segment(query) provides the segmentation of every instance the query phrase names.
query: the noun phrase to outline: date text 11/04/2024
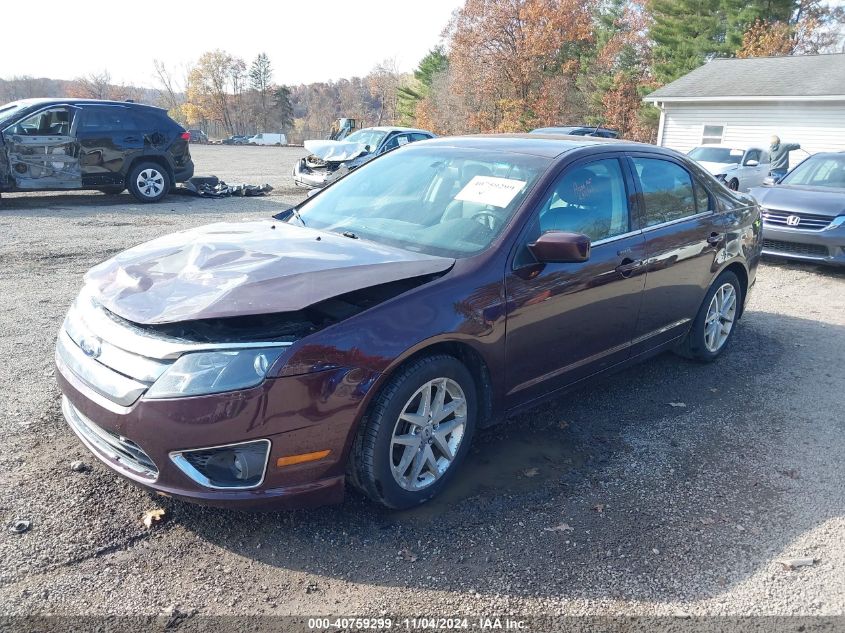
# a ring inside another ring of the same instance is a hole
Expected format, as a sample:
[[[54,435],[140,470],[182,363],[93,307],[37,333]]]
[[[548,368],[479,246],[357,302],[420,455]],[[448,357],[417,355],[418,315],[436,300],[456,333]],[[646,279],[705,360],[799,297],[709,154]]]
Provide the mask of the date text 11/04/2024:
[[[525,621],[515,619],[496,617],[454,618],[421,617],[409,618],[365,618],[312,618],[308,620],[308,628],[312,630],[389,630],[393,629],[406,630],[448,630],[452,629],[461,630],[473,629],[480,630],[525,630]]]

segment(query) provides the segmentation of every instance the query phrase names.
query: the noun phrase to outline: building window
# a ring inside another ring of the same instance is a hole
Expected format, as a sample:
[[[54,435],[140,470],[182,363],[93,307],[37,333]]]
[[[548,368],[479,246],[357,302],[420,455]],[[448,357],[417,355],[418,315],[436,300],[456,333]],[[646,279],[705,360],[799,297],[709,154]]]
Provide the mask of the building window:
[[[725,127],[721,125],[705,125],[703,129],[702,138],[702,145],[715,144],[721,144]]]

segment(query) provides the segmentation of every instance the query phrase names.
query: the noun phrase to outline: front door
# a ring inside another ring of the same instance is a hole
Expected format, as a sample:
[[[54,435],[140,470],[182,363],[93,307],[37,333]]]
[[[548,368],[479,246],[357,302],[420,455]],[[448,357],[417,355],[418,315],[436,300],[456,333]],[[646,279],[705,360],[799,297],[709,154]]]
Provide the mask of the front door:
[[[740,184],[740,191],[747,191],[751,188],[762,186],[764,179],[768,176],[769,170],[768,156],[763,150],[755,148],[747,150],[742,158],[740,167],[735,171]]]
[[[141,153],[144,147],[144,137],[131,110],[125,106],[115,105],[88,105],[82,109],[78,131],[83,184],[88,187],[102,185],[123,184],[123,175],[134,157]]]
[[[645,277],[642,263],[645,258],[641,233],[632,229],[630,206],[634,190],[624,162],[614,153],[605,158],[578,163],[567,167],[550,188],[544,202],[534,215],[515,254],[512,270],[506,275],[507,307],[506,361],[507,405],[511,407],[520,405],[627,359],[637,319]],[[545,231],[562,231],[586,234],[592,245],[589,261],[581,263],[537,263],[526,246]]]
[[[640,224],[646,244],[647,276],[637,328],[634,352],[644,351],[670,341],[686,332],[695,317],[717,267],[716,257],[725,240],[725,221],[715,210],[715,201],[701,182],[678,161],[668,157],[631,153],[630,158],[633,173],[642,197]]]
[[[78,142],[76,136],[76,127],[78,119],[78,108],[71,106],[55,106],[41,110],[10,126],[3,131],[4,142],[9,173],[17,189],[73,189],[81,187],[81,177]]]

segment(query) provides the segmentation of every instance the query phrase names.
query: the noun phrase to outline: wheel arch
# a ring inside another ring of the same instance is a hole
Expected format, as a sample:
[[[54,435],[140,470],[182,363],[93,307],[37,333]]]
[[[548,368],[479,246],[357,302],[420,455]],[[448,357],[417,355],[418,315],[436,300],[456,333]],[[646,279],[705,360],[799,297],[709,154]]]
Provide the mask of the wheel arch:
[[[175,174],[172,166],[165,156],[158,154],[142,154],[132,159],[127,168],[124,178],[125,183],[128,185],[130,173],[134,170],[137,165],[144,162],[150,162],[158,164],[160,166],[166,171],[171,183],[171,187],[175,185]]]
[[[714,280],[725,271],[733,272],[737,277],[740,283],[742,295],[742,299],[739,308],[739,317],[741,318],[744,312],[745,301],[748,295],[749,279],[748,271],[743,263],[739,261],[733,261],[719,271]]]

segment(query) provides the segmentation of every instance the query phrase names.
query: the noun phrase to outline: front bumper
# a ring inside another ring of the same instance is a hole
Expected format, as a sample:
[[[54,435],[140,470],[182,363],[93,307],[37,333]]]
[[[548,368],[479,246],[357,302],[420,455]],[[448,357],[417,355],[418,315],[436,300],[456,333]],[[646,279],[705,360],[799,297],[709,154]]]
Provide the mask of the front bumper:
[[[845,225],[841,225],[835,228],[822,230],[806,230],[775,227],[764,222],[763,231],[763,255],[829,265],[845,265]]]
[[[306,159],[302,158],[294,164],[293,173],[294,182],[297,186],[309,189],[317,189],[328,185],[330,173],[327,169],[311,169],[306,164]]]
[[[127,326],[98,320],[102,313],[78,310],[79,301],[71,310],[59,335],[56,351],[56,379],[63,394],[62,411],[68,423],[86,447],[106,465],[129,480],[163,494],[197,502],[228,507],[277,507],[319,505],[338,502],[343,498],[346,459],[355,429],[378,373],[363,369],[335,368],[292,376],[268,378],[255,387],[222,393],[169,399],[146,398],[147,377],[159,372],[157,358],[168,358],[171,341],[139,334]],[[179,467],[178,453],[259,441],[269,442],[264,476],[255,487],[217,488],[202,483]],[[329,452],[314,461],[279,464],[279,458]],[[94,346],[90,326],[96,324],[99,337]],[[148,356],[140,359],[135,353],[140,347]]]

